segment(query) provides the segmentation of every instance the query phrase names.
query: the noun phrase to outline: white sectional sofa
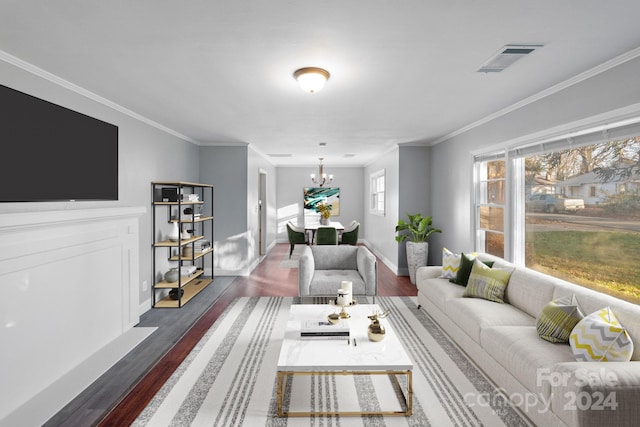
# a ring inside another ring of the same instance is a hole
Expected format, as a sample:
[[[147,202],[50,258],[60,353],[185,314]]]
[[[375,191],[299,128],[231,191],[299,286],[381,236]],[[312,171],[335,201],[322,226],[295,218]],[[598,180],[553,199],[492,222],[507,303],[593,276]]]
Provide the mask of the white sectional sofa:
[[[441,277],[443,267],[435,266],[420,267],[416,274],[419,304],[430,314],[449,335],[537,426],[640,426],[640,306],[513,264],[487,254],[479,254],[478,259],[494,261],[494,268],[513,269],[505,293],[505,303],[498,303],[479,298],[462,297],[465,288]],[[585,315],[609,306],[635,344],[630,362],[577,362],[569,344],[556,344],[540,339],[536,327],[536,319],[544,306],[554,299],[575,295]]]

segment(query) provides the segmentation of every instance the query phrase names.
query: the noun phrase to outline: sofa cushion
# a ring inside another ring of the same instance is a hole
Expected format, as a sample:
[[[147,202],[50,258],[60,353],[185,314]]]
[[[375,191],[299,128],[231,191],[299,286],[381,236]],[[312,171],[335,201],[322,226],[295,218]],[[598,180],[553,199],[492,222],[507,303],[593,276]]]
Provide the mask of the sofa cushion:
[[[510,305],[506,304],[497,304],[493,302],[482,299],[474,298],[456,298],[448,300],[445,304],[445,312],[450,319],[455,323],[476,342],[479,344],[482,330],[491,327],[501,325],[511,325],[535,327],[535,319]]]
[[[553,383],[551,398],[553,412],[568,426],[600,427],[605,426],[637,426],[640,413],[638,406],[640,399],[640,363],[618,362],[596,363],[576,361],[556,364],[548,378]]]
[[[362,278],[359,274],[357,270],[315,270],[314,276],[309,288],[309,295],[322,295],[329,296],[336,295],[342,281],[346,280],[352,282],[352,295],[365,295],[365,284]]]
[[[500,303],[504,303],[504,293],[508,283],[511,274],[511,270],[492,268],[484,264],[481,260],[475,259],[473,265],[463,296],[464,297],[480,298],[491,301]]]
[[[487,328],[482,332],[481,343],[482,348],[532,393],[546,398],[550,395],[551,385],[545,378],[557,363],[574,361],[573,355],[569,346],[552,343],[539,339],[535,326],[531,326],[498,326]]]
[[[419,272],[417,275],[418,278],[417,283],[418,291],[428,298],[432,302],[439,307],[445,307],[445,302],[451,299],[461,298],[465,288],[451,283],[447,279],[439,278],[432,278],[421,280]]]
[[[580,320],[573,330],[570,335],[570,345],[577,361],[629,361],[633,353],[633,343],[626,330],[620,323],[612,311],[608,306],[604,308],[592,313]]]
[[[569,337],[574,327],[584,316],[575,295],[573,295],[550,301],[542,310],[536,321],[537,332],[542,339],[555,343],[569,343]]]
[[[562,281],[559,279],[555,279],[542,273],[523,267],[516,267],[511,276],[505,294],[505,301],[514,306],[522,310],[535,318],[537,317],[544,306],[549,302],[554,299],[554,288],[557,282]]]

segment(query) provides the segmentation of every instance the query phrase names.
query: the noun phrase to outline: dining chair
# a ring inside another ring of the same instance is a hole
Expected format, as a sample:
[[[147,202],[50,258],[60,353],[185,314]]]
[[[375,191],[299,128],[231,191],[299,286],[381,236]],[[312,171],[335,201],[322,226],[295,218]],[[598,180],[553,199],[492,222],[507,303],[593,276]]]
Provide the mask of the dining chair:
[[[315,243],[318,245],[338,245],[338,236],[337,231],[335,227],[319,227],[315,234],[315,239],[316,239]]]
[[[345,244],[356,245],[358,240],[359,227],[360,223],[354,220],[349,225],[345,227],[344,231],[340,234],[339,244]]]
[[[290,245],[290,251],[289,258],[291,258],[294,248],[296,244],[308,244],[307,234],[304,228],[299,227],[295,225],[290,221],[286,223],[287,229],[288,238]]]

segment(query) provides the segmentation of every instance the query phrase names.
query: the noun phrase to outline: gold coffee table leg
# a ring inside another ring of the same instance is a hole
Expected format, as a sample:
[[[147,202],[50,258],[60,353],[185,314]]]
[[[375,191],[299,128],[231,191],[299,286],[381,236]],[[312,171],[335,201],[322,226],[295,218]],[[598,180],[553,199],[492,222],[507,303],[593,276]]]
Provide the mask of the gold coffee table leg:
[[[411,416],[413,395],[412,386],[412,370],[405,371],[277,371],[277,413],[279,417],[297,417],[320,416],[359,416],[366,415],[401,416]],[[315,375],[319,376],[334,375],[391,375],[399,388],[401,388],[397,375],[406,375],[407,379],[407,386],[406,395],[402,394],[399,398],[401,407],[404,406],[405,411],[308,411],[292,412],[283,410],[285,389],[286,387],[285,383],[288,376],[313,376]]]
[[[284,390],[284,381],[286,380],[286,376],[283,372],[279,371],[277,373],[277,413],[279,417],[284,416],[283,410]]]

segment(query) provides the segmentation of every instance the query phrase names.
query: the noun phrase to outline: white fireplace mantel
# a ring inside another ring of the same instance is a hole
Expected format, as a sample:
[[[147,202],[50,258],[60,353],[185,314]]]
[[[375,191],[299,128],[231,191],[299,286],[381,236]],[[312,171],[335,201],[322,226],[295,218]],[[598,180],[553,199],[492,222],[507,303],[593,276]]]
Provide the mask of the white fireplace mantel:
[[[102,349],[120,338],[139,322],[139,217],[147,211],[145,207],[115,207],[110,208],[14,213],[0,214],[0,341],[3,347],[0,356],[0,422],[5,421],[17,412],[24,412],[37,396],[97,354]]]

